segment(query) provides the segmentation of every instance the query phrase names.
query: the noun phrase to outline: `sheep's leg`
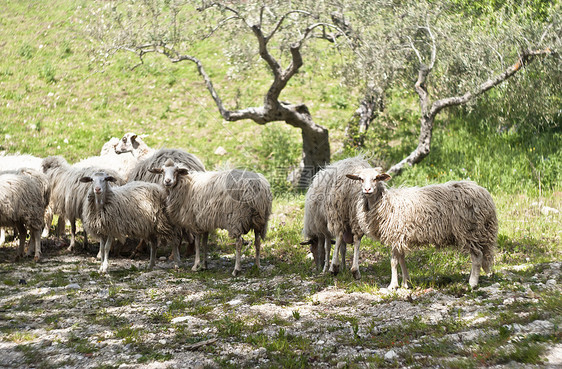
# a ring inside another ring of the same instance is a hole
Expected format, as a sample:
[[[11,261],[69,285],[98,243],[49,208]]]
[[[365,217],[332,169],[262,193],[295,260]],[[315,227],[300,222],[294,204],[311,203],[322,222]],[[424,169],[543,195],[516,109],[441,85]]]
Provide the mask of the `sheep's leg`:
[[[24,256],[25,242],[27,232],[25,227],[22,223],[18,223],[17,225],[16,223],[16,228],[14,230],[14,234],[16,230],[19,234],[19,246],[18,250],[17,257],[22,257]]]
[[[45,214],[44,218],[45,224],[41,236],[46,238],[47,237],[49,236],[50,227],[52,223],[53,218],[53,214],[51,208],[49,207],[47,207],[45,211]]]
[[[353,262],[351,270],[353,277],[357,280],[361,279],[361,275],[359,269],[359,250],[361,241],[361,237],[354,236],[354,249]]]
[[[57,223],[57,225],[55,231],[57,237],[61,237],[63,235],[65,227],[65,216],[60,214]]]
[[[158,238],[154,239],[149,240],[150,250],[150,254],[149,269],[153,269],[155,267],[156,253],[159,240]]]
[[[478,284],[480,271],[482,265],[483,259],[483,254],[480,250],[474,249],[470,252],[472,263],[472,265],[471,272],[469,280],[469,284],[471,288],[476,288]]]
[[[325,237],[321,236],[319,236],[317,240],[312,244],[311,245],[311,251],[313,254],[314,259],[316,268],[318,270],[323,270],[324,260]]]
[[[195,236],[195,251],[194,264],[192,268],[192,271],[198,271],[200,267],[200,245],[203,235],[204,234],[199,234]]]
[[[100,245],[99,250],[96,256],[96,259],[101,260],[102,260],[102,256],[105,243],[104,239],[100,240]]]
[[[34,261],[37,262],[41,259],[41,236],[42,230],[40,229],[36,229],[38,230],[32,230],[31,232],[30,245],[30,250],[32,246],[33,245],[35,253]]]
[[[243,240],[241,236],[237,238],[236,245],[236,252],[235,267],[232,273],[232,274],[235,278],[241,271],[241,253],[243,242]]]
[[[208,267],[207,263],[208,255],[208,240],[209,234],[210,233],[206,232],[202,235],[202,246],[203,254],[202,269],[206,270]]]
[[[88,249],[88,240],[87,233],[84,229],[84,234],[83,249],[87,251]]]
[[[130,256],[130,258],[135,258],[137,254],[141,253],[144,246],[144,240],[141,239],[133,251]]]
[[[346,270],[346,255],[347,245],[344,240],[341,245],[339,250],[340,252],[341,264],[341,268],[342,270]]]
[[[405,261],[405,256],[404,252],[400,252],[398,256],[398,260],[401,268],[402,274],[402,284],[403,288],[409,288],[408,283],[410,279],[409,276]]]
[[[261,239],[258,231],[256,230],[254,230],[255,236],[254,247],[255,245],[255,263],[258,269],[260,268],[260,255],[261,243]]]
[[[317,263],[316,261],[317,269],[320,271],[324,269],[325,261],[326,260],[325,253],[325,246],[326,242],[330,242],[329,238],[324,237],[320,237],[317,244]],[[331,247],[331,244],[328,246]]]
[[[75,219],[70,219],[71,231],[71,239],[69,247],[66,249],[70,252],[74,250],[75,248],[76,229],[76,223]]]
[[[101,273],[106,273],[108,269],[108,260],[109,252],[110,250],[112,245],[113,239],[112,237],[108,237],[104,240],[100,241],[101,263],[101,265],[99,271]]]
[[[331,243],[331,239],[327,236],[324,241],[324,260],[323,269],[322,271],[324,274],[327,273],[330,266],[330,261]]]
[[[5,229],[6,228],[2,227],[0,229],[0,245],[2,245],[5,241]]]
[[[340,265],[339,256],[340,250],[342,243],[343,238],[341,236],[337,236],[339,237],[336,237],[336,243],[334,248],[332,260],[329,271],[334,275],[337,275],[339,271]]]
[[[174,266],[176,269],[180,268],[181,264],[180,250],[182,241],[182,237],[180,236],[173,244],[171,257],[173,257],[174,262]]]
[[[33,230],[30,230],[30,238],[28,246],[27,251],[25,254],[26,257],[29,257],[34,254],[36,248],[35,241],[35,235]]]
[[[399,287],[398,281],[398,277],[397,266],[399,262],[399,252],[393,248],[392,250],[391,259],[391,282],[389,286],[388,285],[388,289],[395,289]]]

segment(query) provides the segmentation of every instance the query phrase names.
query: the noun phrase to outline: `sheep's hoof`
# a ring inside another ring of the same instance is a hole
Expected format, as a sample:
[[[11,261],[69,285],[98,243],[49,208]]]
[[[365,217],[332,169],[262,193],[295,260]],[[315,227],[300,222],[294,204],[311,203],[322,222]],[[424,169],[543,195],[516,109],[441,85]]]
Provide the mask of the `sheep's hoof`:
[[[200,270],[201,269],[199,265],[192,265],[194,266],[190,269],[194,272],[196,272]]]
[[[39,256],[35,256],[34,258],[34,262],[36,262],[36,263],[40,261],[41,260]]]
[[[399,286],[400,285],[396,284],[391,283],[387,288],[389,289],[387,290],[395,290],[399,288]]]
[[[353,276],[355,280],[359,280],[361,279],[361,275],[359,270],[351,270]]]
[[[339,272],[339,266],[335,265],[330,268],[330,271],[334,276],[338,274]]]
[[[241,270],[238,270],[234,269],[232,273],[232,276],[235,277],[241,273]]]

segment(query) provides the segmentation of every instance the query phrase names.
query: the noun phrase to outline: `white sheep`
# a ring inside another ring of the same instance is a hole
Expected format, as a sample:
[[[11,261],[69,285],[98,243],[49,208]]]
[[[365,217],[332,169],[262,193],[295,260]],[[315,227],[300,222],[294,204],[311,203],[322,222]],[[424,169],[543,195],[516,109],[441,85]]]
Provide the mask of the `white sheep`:
[[[317,269],[321,270],[326,273],[330,263],[330,255],[332,240],[334,238],[328,229],[325,205],[329,191],[331,188],[337,172],[335,166],[328,166],[317,173],[313,178],[305,197],[305,203],[303,227],[303,236],[309,240],[301,243],[301,245],[310,245],[310,251],[312,252]],[[345,268],[345,258],[346,246],[344,242],[340,249],[342,264]]]
[[[326,196],[325,209],[328,231],[336,240],[335,246],[329,271],[335,275],[339,272],[340,264],[339,256],[341,248],[348,244],[353,244],[354,248],[353,261],[351,271],[355,279],[360,279],[359,262],[359,251],[361,240],[364,234],[357,220],[356,205],[360,188],[359,184],[349,181],[345,174],[354,173],[361,169],[370,168],[370,164],[361,156],[357,156],[339,161],[330,165],[331,174],[332,178],[330,184],[326,189]]]
[[[33,169],[25,169],[4,171],[0,172],[0,226],[14,227],[19,234],[19,241],[18,256],[23,256],[27,229],[30,231],[30,244],[27,255],[35,254],[35,261],[40,260],[41,254],[41,232],[44,226],[45,210],[49,202],[50,188],[48,180],[42,173]]]
[[[69,220],[71,227],[71,241],[68,250],[73,251],[75,247],[76,225],[76,219],[82,219],[83,200],[87,195],[88,189],[79,182],[80,178],[104,170],[115,178],[117,186],[125,183],[118,173],[107,168],[91,167],[86,167],[82,168],[69,165],[63,157],[59,156],[51,156],[44,159],[42,164],[43,170],[49,180],[52,190],[50,206],[54,214],[59,215],[59,224],[64,224],[65,219]],[[84,240],[84,246],[87,246],[87,234],[85,231]]]
[[[176,164],[180,165],[184,168],[194,171],[205,171],[205,167],[201,160],[195,155],[180,149],[160,149],[156,151],[149,157],[138,162],[129,174],[129,181],[142,181],[154,183],[160,183],[161,181],[160,174],[151,172],[150,169],[155,168],[161,168],[168,160],[172,160]]]
[[[160,183],[161,181],[160,174],[150,172],[149,169],[154,168],[160,168],[164,165],[166,161],[171,160],[185,168],[195,171],[205,171],[205,167],[198,157],[181,149],[158,149],[154,154],[143,160],[139,161],[129,174],[128,179],[130,181],[142,181],[154,183]],[[173,245],[171,258],[175,260],[180,258],[179,253],[179,245]],[[192,245],[193,241],[193,235],[190,235],[186,232],[190,244]],[[143,243],[141,242],[137,247],[134,253],[140,252]],[[124,138],[129,137],[127,134]],[[140,144],[139,148],[143,146]]]
[[[103,144],[102,148],[100,151],[100,156],[107,155],[115,152],[117,146],[120,142],[120,139],[115,137],[111,137],[107,142]]]
[[[131,182],[121,186],[111,187],[110,183],[117,182],[116,178],[104,172],[99,172],[92,175],[80,178],[81,183],[91,183],[88,194],[84,202],[82,219],[85,230],[90,234],[100,239],[101,259],[100,273],[106,273],[109,265],[108,260],[109,252],[114,239],[124,240],[125,237],[144,239],[148,240],[150,244],[150,257],[149,268],[153,268],[155,264],[157,246],[162,239],[171,240],[175,235],[174,231],[170,225],[166,212],[166,190],[158,184],[143,182]]]
[[[26,168],[30,168],[41,172],[41,163],[42,159],[38,157],[32,155],[26,154],[7,154],[4,150],[0,154],[0,171],[15,170]],[[0,245],[4,244],[5,238],[5,230],[3,226],[0,230]],[[48,235],[48,226],[43,231],[43,235],[46,236]],[[15,232],[14,237],[17,233],[17,229],[14,229]]]
[[[96,156],[92,156],[73,164],[74,167],[79,168],[90,168],[92,167],[101,168],[114,171],[118,174],[120,179],[121,178],[127,181],[128,175],[138,162],[138,160],[130,153],[119,154],[110,151],[110,152],[104,155]]]
[[[248,171],[235,169],[222,171],[204,172],[190,171],[169,160],[161,168],[151,168],[150,172],[163,174],[162,182],[168,190],[167,209],[172,223],[184,228],[196,236],[196,252],[193,270],[198,270],[200,266],[200,243],[203,249],[203,268],[207,268],[207,243],[208,233],[218,228],[227,230],[230,237],[236,239],[236,258],[235,265],[232,275],[236,276],[241,270],[241,250],[243,242],[243,235],[254,229],[255,262],[258,269],[260,265],[260,248],[261,240],[265,239],[268,221],[271,213],[272,197],[269,184],[263,175]]]
[[[129,132],[124,135],[120,141],[115,147],[115,153],[120,154],[129,153],[135,157],[139,161],[146,159],[154,154],[155,150],[151,148],[144,142],[142,138],[147,136],[140,136],[131,132]]]
[[[431,244],[438,248],[449,246],[470,254],[472,262],[469,284],[472,288],[477,286],[481,267],[487,272],[491,271],[497,239],[498,225],[495,206],[492,198],[487,190],[470,181],[455,181],[422,187],[388,189],[384,182],[392,178],[380,168],[371,168],[357,171],[347,176],[355,183],[361,183],[362,196],[357,203],[358,220],[367,235],[392,247],[391,266],[392,275],[389,289],[398,288],[397,263],[402,269],[402,286],[407,289],[409,277],[404,258],[405,253],[412,249]]]

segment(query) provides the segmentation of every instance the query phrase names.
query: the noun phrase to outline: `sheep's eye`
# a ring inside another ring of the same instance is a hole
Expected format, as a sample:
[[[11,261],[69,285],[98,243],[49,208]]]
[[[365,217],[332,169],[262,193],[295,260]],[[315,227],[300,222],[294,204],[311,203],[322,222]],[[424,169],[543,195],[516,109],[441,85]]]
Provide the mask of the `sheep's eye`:
[[[127,140],[126,137],[123,137],[122,140],[125,144]]]

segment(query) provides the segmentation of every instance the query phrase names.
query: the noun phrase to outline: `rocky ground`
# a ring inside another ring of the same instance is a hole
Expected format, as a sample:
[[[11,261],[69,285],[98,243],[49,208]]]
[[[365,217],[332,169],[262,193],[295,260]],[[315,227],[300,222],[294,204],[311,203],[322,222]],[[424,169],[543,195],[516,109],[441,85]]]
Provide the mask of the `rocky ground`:
[[[91,255],[71,255],[54,247],[39,264],[28,260],[12,263],[13,248],[2,247],[0,254],[0,368],[187,368],[251,367],[262,368],[360,368],[364,367],[467,368],[486,366],[497,368],[562,368],[561,320],[561,262],[555,262],[538,265],[519,265],[496,272],[494,276],[482,278],[480,287],[473,292],[462,286],[391,291],[353,281],[341,283],[335,278],[308,271],[301,273],[287,272],[265,259],[259,271],[251,265],[252,258],[246,257],[242,276],[233,279],[229,273],[233,265],[232,255],[215,256],[211,261],[209,271],[195,273],[188,268],[177,270],[162,256],[153,271],[146,270],[147,260],[111,259],[109,276],[100,276],[97,272],[99,265]]]

